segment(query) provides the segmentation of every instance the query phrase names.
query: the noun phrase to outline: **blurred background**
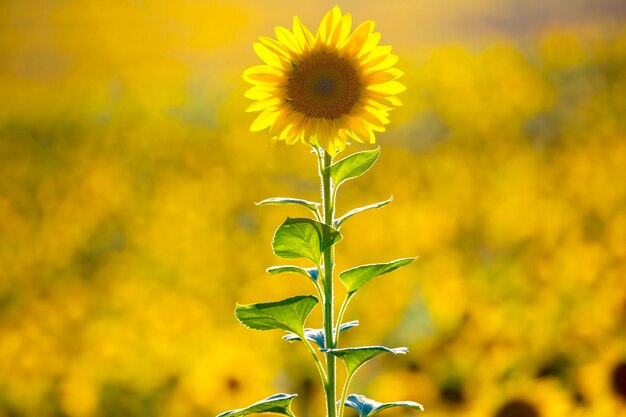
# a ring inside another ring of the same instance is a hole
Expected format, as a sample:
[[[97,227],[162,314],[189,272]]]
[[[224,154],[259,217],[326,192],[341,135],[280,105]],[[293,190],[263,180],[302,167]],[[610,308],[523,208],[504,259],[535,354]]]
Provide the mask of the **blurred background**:
[[[283,263],[271,253],[271,234],[286,216],[307,216],[301,208],[254,207],[254,202],[274,195],[318,199],[315,159],[305,146],[271,146],[267,132],[249,133],[254,114],[245,113],[243,70],[260,62],[251,48],[259,35],[272,36],[275,25],[289,26],[296,14],[313,30],[334,1],[188,1],[2,0],[0,8],[0,417],[68,417],[211,416],[282,391],[300,393],[294,405],[298,417],[323,416],[323,395],[314,367],[303,346],[282,341],[280,332],[252,332],[238,325],[233,315],[235,302],[254,303],[314,292],[309,282],[297,276],[267,276],[264,268]],[[379,344],[410,347],[408,356],[375,359],[361,370],[351,390],[381,401],[412,400],[425,404],[425,416],[493,417],[626,416],[626,3],[620,0],[509,0],[447,1],[340,1],[357,23],[371,18],[400,59],[398,67],[406,72],[404,106],[392,112],[388,132],[377,136],[383,154],[373,171],[343,187],[338,212],[395,196],[392,205],[355,217],[343,227],[345,239],[337,248],[338,269],[418,255],[413,265],[369,283],[355,299],[345,318],[362,322],[342,338],[344,346]],[[390,417],[410,414],[402,409],[384,411]],[[372,148],[354,143],[349,152]],[[319,324],[317,309],[310,324]]]

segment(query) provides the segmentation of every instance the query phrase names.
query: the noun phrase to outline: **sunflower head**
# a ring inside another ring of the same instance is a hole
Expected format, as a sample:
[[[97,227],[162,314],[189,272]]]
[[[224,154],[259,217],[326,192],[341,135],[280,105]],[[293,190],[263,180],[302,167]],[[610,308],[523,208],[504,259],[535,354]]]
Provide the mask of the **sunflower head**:
[[[404,73],[393,67],[399,58],[391,53],[391,46],[378,46],[381,34],[373,32],[374,22],[367,20],[351,32],[352,21],[350,13],[343,15],[337,6],[323,17],[315,36],[294,16],[292,31],[278,26],[275,31],[276,39],[260,36],[260,42],[254,44],[254,50],[266,64],[252,67],[244,72],[243,78],[254,86],[246,92],[246,97],[256,101],[245,110],[261,112],[251,126],[252,132],[269,128],[273,139],[292,144],[299,141],[321,147],[332,155],[344,149],[349,139],[365,143],[375,143],[375,132],[383,132],[388,121],[388,112],[402,102],[395,96],[406,88],[396,80]]]
[[[540,417],[538,412],[533,405],[523,400],[513,400],[504,404],[497,412],[495,417]]]

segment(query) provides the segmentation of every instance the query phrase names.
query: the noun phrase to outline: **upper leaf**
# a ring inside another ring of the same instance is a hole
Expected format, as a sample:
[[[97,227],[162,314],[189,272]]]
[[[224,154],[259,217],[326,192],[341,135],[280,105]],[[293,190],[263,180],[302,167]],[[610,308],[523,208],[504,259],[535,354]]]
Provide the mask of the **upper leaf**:
[[[314,342],[321,348],[325,348],[325,334],[324,329],[317,329],[305,328],[304,331],[304,335],[306,339]],[[339,331],[342,332],[353,327],[358,326],[359,323],[357,319],[349,322],[343,323],[340,327]],[[302,339],[297,335],[293,333],[290,333],[282,337],[284,340],[291,341],[301,341]]]
[[[315,282],[317,282],[318,276],[319,275],[317,267],[309,268],[303,268],[298,266],[290,265],[285,265],[283,266],[276,266],[268,268],[267,272],[273,275],[283,273],[297,273],[305,276]]]
[[[335,229],[327,225],[308,218],[288,218],[278,228],[275,233],[272,244],[273,250],[276,255],[286,259],[301,258],[305,258],[316,264],[318,264],[323,251],[334,244],[339,242],[342,238],[341,234]]]
[[[372,209],[380,208],[385,206],[393,201],[393,195],[387,200],[383,201],[372,204],[354,209],[348,212],[338,219],[334,221],[333,227],[338,228],[349,218],[361,212]]]
[[[346,180],[352,179],[360,176],[366,172],[374,165],[380,154],[380,148],[373,150],[358,152],[350,155],[336,162],[329,167],[331,177],[336,187],[337,187]]]
[[[235,314],[238,320],[245,326],[253,329],[260,330],[282,329],[304,337],[304,324],[311,311],[319,301],[315,296],[307,295],[288,298],[277,302],[264,303],[245,305],[237,304]]]
[[[320,203],[308,201],[307,200],[292,198],[275,197],[273,198],[269,198],[255,204],[259,206],[266,205],[300,205],[304,206],[313,212],[316,216],[319,215],[318,210]]]
[[[279,393],[266,398],[245,408],[232,410],[221,413],[216,417],[239,417],[254,413],[271,413],[285,415],[292,417],[294,417],[294,415],[290,408],[291,402],[298,394],[289,394]]]
[[[346,288],[349,294],[353,294],[365,284],[374,278],[386,274],[410,263],[417,258],[403,258],[386,263],[362,265],[354,268],[349,269],[340,273],[339,278]]]
[[[325,352],[329,352],[343,361],[350,376],[356,372],[364,363],[383,353],[401,354],[405,354],[408,352],[408,348],[404,347],[393,348],[389,348],[382,346],[367,346],[365,347],[344,348],[338,349],[321,349]]]
[[[368,398],[362,395],[350,394],[346,399],[345,406],[349,406],[357,411],[360,417],[370,417],[387,408],[396,407],[407,407],[417,409],[423,412],[424,408],[421,404],[411,401],[380,403],[374,400]]]

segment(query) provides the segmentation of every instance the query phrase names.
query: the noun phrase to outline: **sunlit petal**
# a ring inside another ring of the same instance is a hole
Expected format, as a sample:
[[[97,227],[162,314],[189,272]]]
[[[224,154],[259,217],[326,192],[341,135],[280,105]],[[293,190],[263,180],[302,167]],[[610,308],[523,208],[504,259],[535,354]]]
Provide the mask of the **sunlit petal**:
[[[244,72],[243,79],[254,85],[245,93],[246,97],[256,101],[245,110],[261,112],[250,128],[255,131],[269,128],[271,139],[291,144],[300,141],[316,146],[322,146],[331,156],[344,150],[349,138],[358,142],[375,143],[375,132],[383,132],[388,121],[389,111],[402,103],[395,95],[405,90],[404,85],[395,80],[404,74],[394,66],[398,59],[391,51],[391,46],[378,46],[381,34],[373,32],[375,24],[370,20],[361,24],[351,33],[352,17],[349,13],[343,15],[338,7],[333,7],[323,18],[314,36],[296,16],[293,20],[293,32],[283,27],[275,27],[275,39],[263,37],[253,46],[256,52],[266,64],[252,67]]]

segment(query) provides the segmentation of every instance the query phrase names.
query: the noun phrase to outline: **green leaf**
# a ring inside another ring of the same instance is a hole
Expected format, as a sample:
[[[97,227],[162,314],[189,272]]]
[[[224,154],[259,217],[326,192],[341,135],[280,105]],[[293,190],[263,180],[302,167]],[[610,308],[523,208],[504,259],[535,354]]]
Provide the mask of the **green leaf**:
[[[315,343],[321,348],[325,348],[325,329],[321,328],[317,329],[305,328],[304,333],[306,339]],[[342,332],[356,326],[359,324],[358,320],[351,321],[341,324],[338,332]],[[282,337],[283,339],[291,342],[296,341],[301,341],[302,339],[297,335],[293,333],[290,333]]]
[[[352,210],[342,216],[338,219],[334,221],[334,228],[338,228],[349,218],[357,214],[367,210],[379,208],[383,207],[387,205],[393,201],[393,196],[392,196],[387,200],[358,208]]]
[[[281,393],[273,395],[251,405],[245,408],[232,410],[221,413],[216,417],[239,417],[254,413],[269,413],[285,415],[292,417],[294,417],[294,415],[290,408],[291,402],[298,394],[287,394]]]
[[[329,226],[311,219],[305,218],[288,218],[279,226],[274,235],[272,245],[274,253],[278,256],[286,259],[301,258],[305,258],[318,265],[322,251],[342,240],[342,235],[335,229]]]
[[[406,401],[382,403],[376,401],[368,398],[362,395],[350,394],[346,399],[345,406],[349,406],[357,411],[360,417],[370,417],[385,409],[395,407],[406,407],[416,409],[421,411],[425,410],[421,404],[411,401]]]
[[[366,172],[374,165],[380,154],[380,148],[373,150],[358,152],[350,155],[336,162],[329,167],[331,177],[336,187],[337,187],[346,180],[352,179],[360,176]]]
[[[257,330],[263,330],[282,329],[304,337],[304,324],[311,311],[319,301],[315,296],[309,295],[307,296],[298,296],[275,302],[245,305],[237,304],[235,314],[238,320],[245,326]]]
[[[338,349],[320,349],[324,352],[329,352],[343,361],[346,367],[348,373],[348,377],[351,377],[364,363],[383,353],[401,354],[405,354],[408,352],[408,348],[404,347],[394,348],[389,348],[382,346],[367,346],[365,347],[346,348]]]
[[[389,273],[412,262],[417,258],[403,258],[386,263],[362,265],[342,272],[339,274],[339,278],[346,288],[349,294],[353,294],[365,284],[376,277]]]
[[[310,279],[314,282],[317,282],[318,277],[319,273],[318,272],[317,267],[309,268],[303,268],[298,266],[290,265],[285,265],[283,266],[276,266],[268,268],[266,271],[272,275],[284,273],[295,273],[303,275]]]
[[[269,198],[255,204],[258,206],[269,205],[300,205],[304,206],[313,212],[317,216],[319,216],[318,208],[320,205],[320,203],[308,201],[307,200],[292,198],[275,197],[273,198]]]

